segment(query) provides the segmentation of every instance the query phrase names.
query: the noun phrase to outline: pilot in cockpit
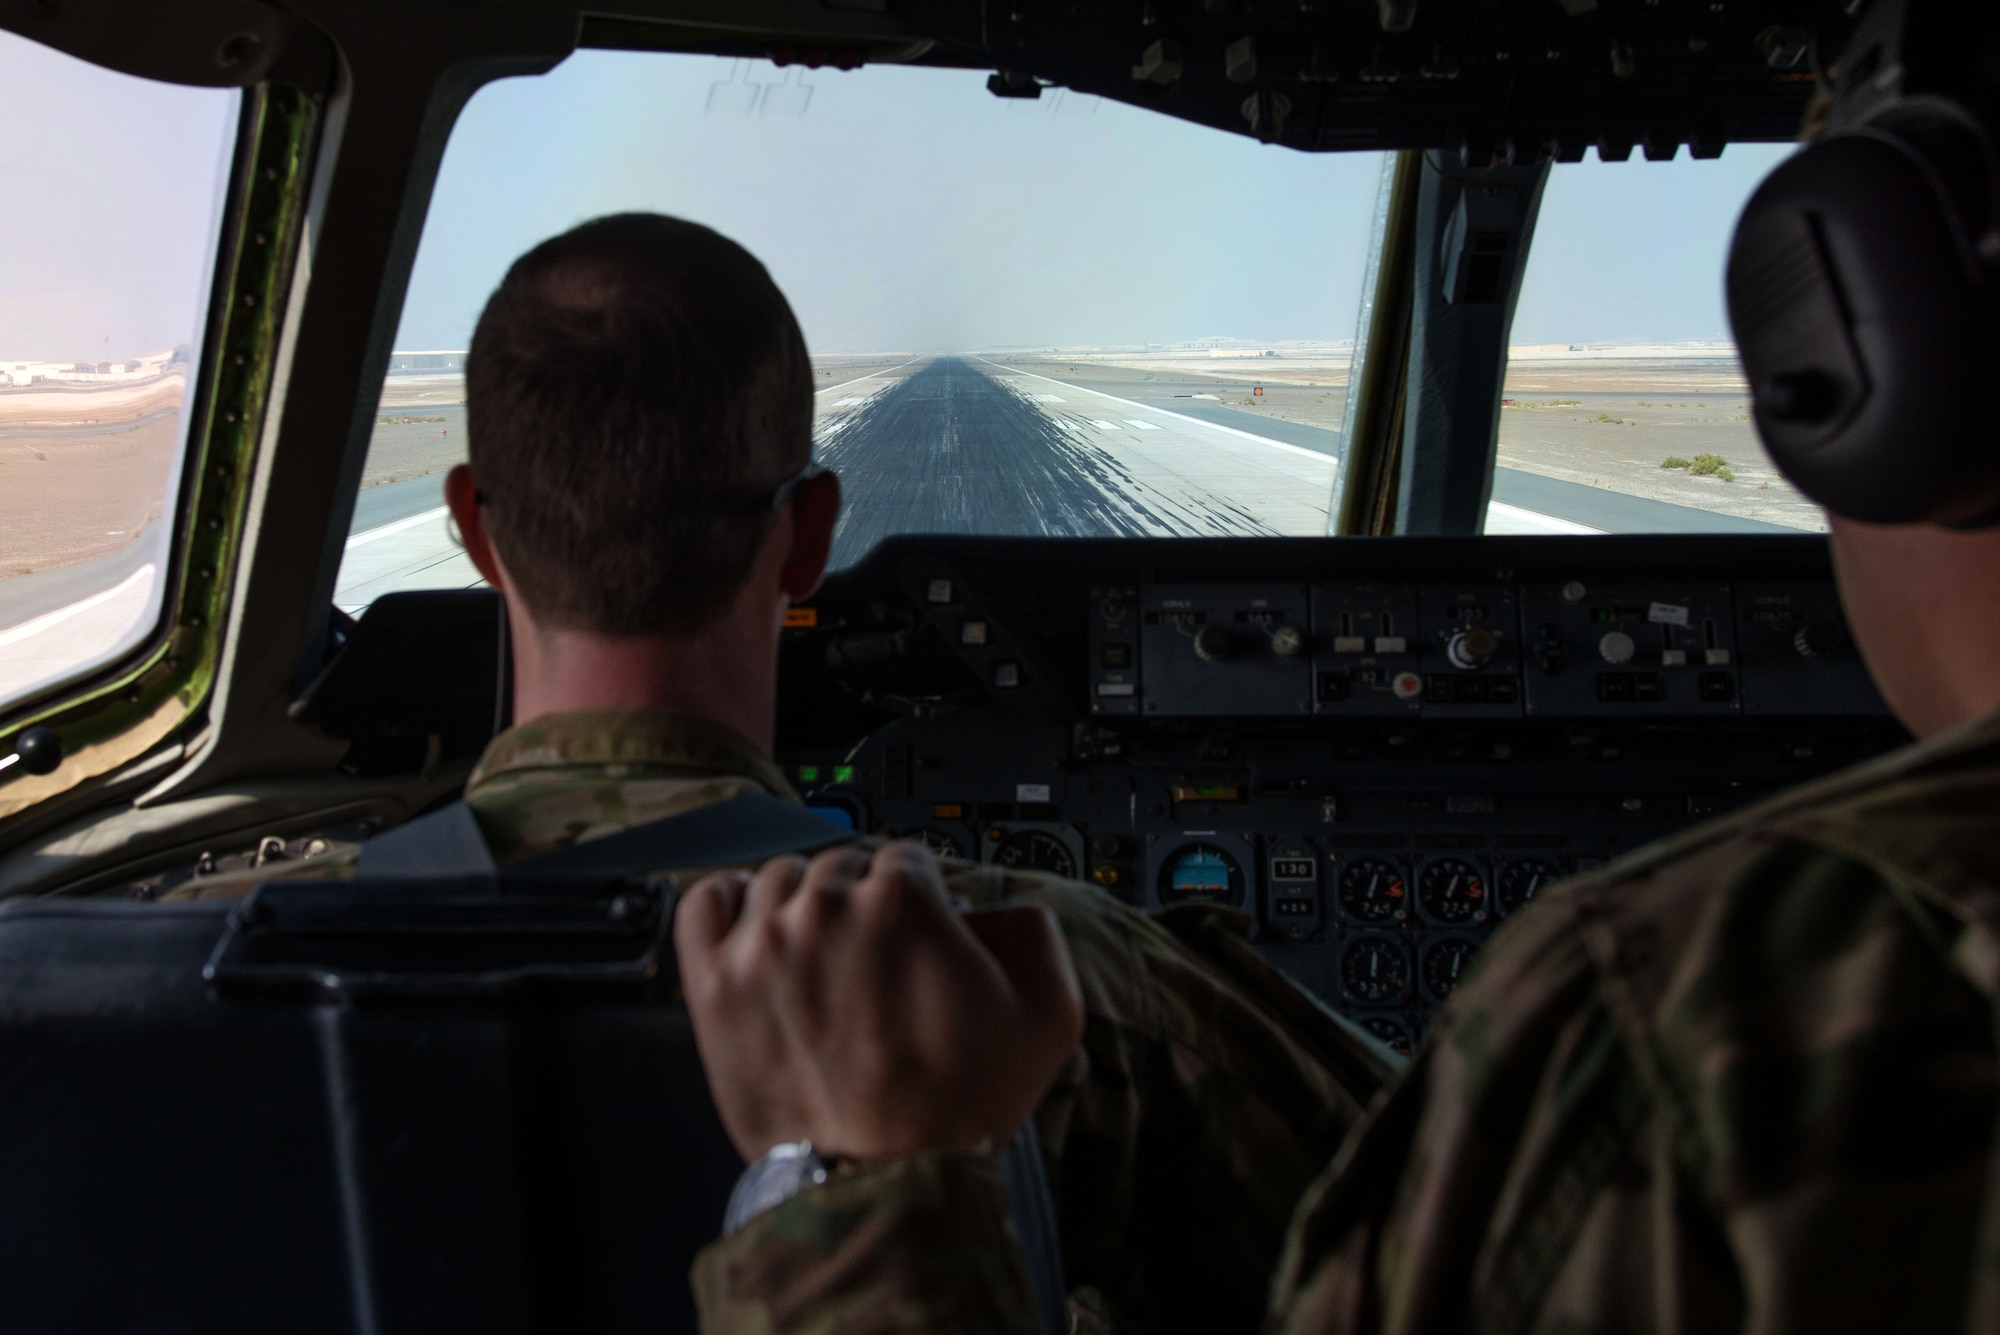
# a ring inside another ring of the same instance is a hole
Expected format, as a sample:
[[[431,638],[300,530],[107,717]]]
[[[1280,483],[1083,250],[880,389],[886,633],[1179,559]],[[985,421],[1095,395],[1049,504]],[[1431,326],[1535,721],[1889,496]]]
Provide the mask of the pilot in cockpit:
[[[516,725],[489,743],[464,793],[489,848],[502,865],[756,791],[797,800],[771,755],[779,635],[785,607],[813,592],[825,567],[840,500],[838,478],[812,466],[812,372],[798,324],[762,264],[709,228],[652,214],[601,218],[541,244],[515,263],[480,317],[467,366],[470,461],[449,474],[445,492],[469,556],[507,602]],[[942,884],[976,911],[964,918],[990,951],[1029,960],[1049,954],[1051,914],[1068,942],[1061,968],[1085,990],[1083,1042],[1066,1026],[1062,1071],[1051,1088],[1041,1053],[977,1034],[962,1045],[1010,1087],[1032,1088],[1025,1104],[982,1109],[981,1136],[1011,1129],[1036,1107],[1044,1152],[1072,1187],[1061,1223],[1072,1307],[1108,1328],[1190,1321],[1208,1330],[1255,1324],[1292,1207],[1399,1061],[1355,1027],[1320,1010],[1242,940],[1222,913],[1195,905],[1155,921],[1076,880],[952,863]],[[753,1159],[778,1140],[797,1139],[795,1110],[772,1102],[734,1131]],[[255,869],[191,881],[178,898],[235,899],[272,873]],[[351,875],[357,850],[350,845],[286,870],[289,879]],[[752,902],[787,898],[804,864],[786,861],[768,871]],[[851,847],[818,864],[814,877],[865,873],[870,855]],[[1206,1234],[1200,1266],[1179,1256]],[[921,855],[902,847],[874,865]]]
[[[1980,40],[1966,40],[1962,7],[1878,0],[1845,51],[1825,133],[1766,182],[1741,219],[1728,276],[1731,310],[1766,443],[1797,484],[1829,508],[1841,595],[1870,670],[1918,744],[1548,890],[1495,940],[1414,1061],[1314,1182],[1291,1223],[1265,1329],[1297,1331],[1991,1330],[2000,1316],[1995,1009],[2000,977],[2000,469],[1985,405],[2000,342],[2000,46],[1990,11]],[[1037,1118],[1061,1128],[1080,1058],[1092,1064],[1104,1033],[1098,938],[1058,910],[1067,948],[1017,923],[1002,937],[955,915],[922,853],[785,862],[707,882],[677,920],[683,975],[719,1107],[746,1153],[809,1142],[824,1171],[712,1247],[696,1270],[708,1331],[1038,1330],[1021,1258],[1001,1225],[990,1149],[1054,1082]],[[1098,1188],[1156,1201],[1198,1190],[1203,1168],[1194,1160]],[[1224,1221],[1210,1220],[1189,1290],[1235,1283]],[[1245,1128],[1240,1149],[1254,1155],[1277,1127]]]

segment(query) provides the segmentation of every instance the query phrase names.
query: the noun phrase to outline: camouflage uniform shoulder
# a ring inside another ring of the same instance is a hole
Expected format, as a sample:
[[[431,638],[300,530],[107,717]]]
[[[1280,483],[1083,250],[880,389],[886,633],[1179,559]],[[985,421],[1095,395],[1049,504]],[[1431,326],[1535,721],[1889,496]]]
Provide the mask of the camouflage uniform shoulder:
[[[1858,1274],[1830,1284],[1810,1257],[1822,1238],[1867,1239],[1890,1274],[1925,1276],[1923,1306],[1940,1318],[1957,1314],[1981,1280],[1969,1247],[1979,1232],[2000,1093],[1991,1018],[2000,960],[1995,888],[2000,882],[2000,747],[1991,721],[1892,755],[1753,809],[1646,856],[1559,889],[1545,926],[1570,933],[1569,958],[1586,957],[1593,990],[1621,1034],[1677,1163],[1741,1248],[1770,1258],[1764,1282],[1781,1303],[1835,1320],[1891,1310],[1884,1285]]]
[[[1718,934],[1756,903],[1765,914],[1801,895],[1810,899],[1796,906],[1827,932],[1842,914],[1851,932],[1866,932],[1871,923],[1899,934],[1912,930],[1935,943],[1968,927],[1984,932],[2000,924],[2000,827],[1990,814],[2000,807],[2000,716],[1879,758],[1690,830],[1553,888],[1547,898],[1578,934],[1596,971],[1606,978],[1630,1023],[1654,1022],[1677,977],[1699,969],[1691,955],[1723,948]],[[1852,904],[1811,887],[1830,879],[1857,887]],[[1768,941],[1771,967],[1784,968],[1799,943]],[[1930,920],[1937,913],[1957,921],[1944,926]]]
[[[2000,1311],[2000,1274],[1975,1255],[1976,1239],[2000,1234],[1984,1216],[2000,1093],[1991,1004],[1966,961],[2000,959],[1973,931],[2000,852],[2000,727],[1990,722],[1843,772],[1551,888],[1505,926],[1443,1010],[1425,1048],[1303,1203],[1278,1284],[1284,1332],[1658,1330],[1661,1313],[1680,1312],[1673,1329],[1965,1329],[1967,1310]]]

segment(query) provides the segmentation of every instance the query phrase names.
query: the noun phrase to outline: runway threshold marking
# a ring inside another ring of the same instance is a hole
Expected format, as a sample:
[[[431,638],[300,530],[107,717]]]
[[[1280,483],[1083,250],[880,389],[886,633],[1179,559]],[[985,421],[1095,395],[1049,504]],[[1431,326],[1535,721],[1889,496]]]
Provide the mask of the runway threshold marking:
[[[1337,463],[1335,456],[1274,440],[1247,432],[1112,395],[1096,390],[1007,366],[981,356],[978,360],[1025,376],[1093,395],[1111,402],[1231,436],[1328,463]],[[1100,422],[1092,423],[1101,427],[1107,425]]]
[[[925,359],[919,356],[897,366],[836,385],[832,385],[815,391],[816,395],[840,389],[888,374]]]
[[[1125,419],[1125,424],[1138,430],[1152,431],[1163,429],[1153,423],[1139,419]]]

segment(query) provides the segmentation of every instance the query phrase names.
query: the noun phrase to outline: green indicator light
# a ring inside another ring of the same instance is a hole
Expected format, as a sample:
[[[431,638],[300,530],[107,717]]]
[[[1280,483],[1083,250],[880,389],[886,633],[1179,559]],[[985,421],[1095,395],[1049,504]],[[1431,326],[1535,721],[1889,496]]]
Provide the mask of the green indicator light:
[[[799,766],[798,771],[798,777],[801,782],[812,783],[819,781],[820,767],[816,766]]]
[[[855,777],[855,768],[850,765],[840,765],[833,768],[833,782],[838,785],[852,784]]]

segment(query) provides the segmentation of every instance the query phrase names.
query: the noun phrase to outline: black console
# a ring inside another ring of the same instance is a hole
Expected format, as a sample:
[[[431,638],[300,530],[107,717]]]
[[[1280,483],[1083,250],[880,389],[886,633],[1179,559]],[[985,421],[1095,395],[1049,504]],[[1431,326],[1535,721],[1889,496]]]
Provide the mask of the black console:
[[[947,855],[1077,876],[1139,906],[1207,900],[1249,910],[1259,948],[1300,982],[1395,1046],[1408,1048],[1496,926],[1553,880],[1901,742],[1847,635],[1821,540],[1807,536],[1127,541],[897,538],[792,612],[782,659],[779,759],[807,799],[864,829],[920,838]]]

